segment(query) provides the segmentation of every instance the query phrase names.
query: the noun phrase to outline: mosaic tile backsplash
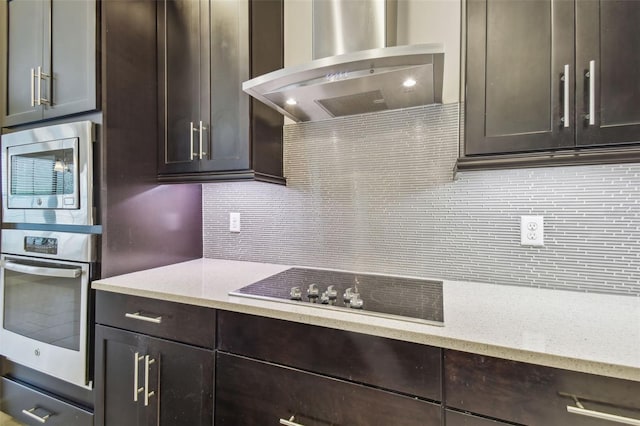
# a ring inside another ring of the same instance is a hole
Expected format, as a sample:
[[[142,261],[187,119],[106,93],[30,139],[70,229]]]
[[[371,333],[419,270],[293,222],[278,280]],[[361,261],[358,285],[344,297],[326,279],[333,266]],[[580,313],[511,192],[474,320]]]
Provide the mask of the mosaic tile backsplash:
[[[557,167],[492,171],[453,172],[458,150],[459,104],[447,104],[285,126],[285,168],[287,187],[255,182],[206,184],[203,189],[204,257],[321,267],[437,279],[447,279],[640,296],[640,164]],[[544,215],[545,247],[520,246],[520,219],[522,215]],[[242,233],[229,233],[229,212],[241,212]]]

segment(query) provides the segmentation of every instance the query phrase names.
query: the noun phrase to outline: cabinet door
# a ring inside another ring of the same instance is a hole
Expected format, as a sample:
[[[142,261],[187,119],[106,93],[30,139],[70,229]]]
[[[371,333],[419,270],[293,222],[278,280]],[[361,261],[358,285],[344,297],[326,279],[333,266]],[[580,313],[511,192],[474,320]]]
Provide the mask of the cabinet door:
[[[107,327],[96,325],[96,346],[95,350],[96,362],[95,372],[96,388],[96,424],[106,426],[127,425],[134,426],[146,424],[145,410],[142,404],[134,400],[134,387],[143,386],[142,381],[135,385],[136,372],[143,371],[140,367],[140,360],[135,359],[135,354],[143,355],[145,350],[144,339],[142,335],[131,333]]]
[[[47,73],[51,74],[51,78],[42,81],[42,89],[50,103],[44,110],[44,118],[52,118],[96,109],[97,105],[96,70],[96,56],[97,44],[96,24],[97,18],[95,0],[53,0],[51,4],[51,32],[45,34],[44,62]]]
[[[640,21],[640,2],[624,0],[583,0],[576,3],[576,75],[577,90],[576,95],[577,115],[578,145],[596,145],[640,142],[640,85],[637,80],[640,73],[640,33],[637,26]]]
[[[414,398],[331,378],[234,355],[218,352],[217,359],[215,425],[249,426],[277,425],[282,420],[307,426],[342,425],[355,425],[370,426],[374,425],[441,426],[441,406]]]
[[[467,5],[467,46],[465,116],[465,155],[532,151],[574,146],[573,98],[574,90],[572,81],[574,58],[574,2],[562,0],[519,1],[502,0],[468,0]],[[569,81],[563,81],[565,69],[569,70]],[[566,128],[564,121],[565,115],[570,117]]]
[[[202,160],[201,171],[245,170],[250,168],[249,161],[250,136],[249,131],[249,96],[242,91],[242,82],[249,79],[249,5],[247,0],[232,1],[226,0],[211,2],[211,32],[210,41],[211,81],[211,93],[210,102],[211,120],[207,135],[207,151]]]
[[[199,132],[201,120],[204,128],[208,126],[207,111],[201,111],[201,103],[208,99],[208,60],[206,55],[209,23],[209,2],[188,0],[164,0],[158,2],[158,58],[159,122],[162,145],[160,150],[159,173],[180,173],[197,171],[198,167],[200,132]],[[207,132],[202,132],[203,142]]]
[[[166,426],[178,425],[211,426],[213,419],[213,370],[214,356],[212,351],[113,328],[97,325],[96,330],[96,408],[97,424],[107,426],[131,425]],[[137,402],[133,394],[137,392]]]
[[[8,126],[42,119],[42,107],[35,105],[36,85],[35,76],[38,66],[43,67],[43,56],[44,34],[49,31],[49,23],[45,19],[45,12],[49,7],[49,1],[13,0],[8,2],[8,26],[2,31],[7,31],[7,62],[6,99],[4,99],[6,110],[3,125]]]

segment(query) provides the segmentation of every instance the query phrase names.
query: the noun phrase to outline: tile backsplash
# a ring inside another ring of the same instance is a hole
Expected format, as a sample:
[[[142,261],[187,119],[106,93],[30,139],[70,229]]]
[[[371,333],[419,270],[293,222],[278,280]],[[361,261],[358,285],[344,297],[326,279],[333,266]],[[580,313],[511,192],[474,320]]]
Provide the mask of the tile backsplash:
[[[311,266],[442,279],[449,279],[640,296],[640,164],[557,167],[492,171],[453,172],[458,150],[459,104],[446,104],[285,126],[285,168],[287,187],[254,182],[206,184],[203,189],[204,257]],[[520,219],[522,215],[544,215],[545,247],[520,246]],[[241,233],[229,233],[229,212],[241,212]]]

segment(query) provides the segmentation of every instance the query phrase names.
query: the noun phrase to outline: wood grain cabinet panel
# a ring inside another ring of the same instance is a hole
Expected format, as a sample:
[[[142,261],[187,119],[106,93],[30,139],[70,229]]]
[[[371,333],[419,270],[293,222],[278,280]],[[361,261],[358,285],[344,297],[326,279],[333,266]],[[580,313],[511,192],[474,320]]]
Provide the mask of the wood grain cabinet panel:
[[[218,311],[218,346],[220,350],[357,382],[437,401],[441,401],[441,349],[433,347],[357,333],[226,311]]]
[[[636,28],[640,17],[640,3],[626,0],[546,0],[517,2],[506,0],[467,0],[465,127],[465,156],[558,150],[563,148],[594,147],[640,143],[640,88],[637,83],[637,76],[640,71],[640,35]]]
[[[96,322],[102,324],[124,329],[148,335],[213,349],[214,345],[216,326],[215,310],[208,308],[110,292],[98,291],[96,295]]]
[[[100,426],[174,426],[178,425],[211,426],[213,418],[214,351],[199,348],[110,327],[98,325],[96,329],[96,358],[97,362],[96,375],[96,423]]]
[[[159,106],[158,110],[160,143],[158,162],[160,181],[177,182],[255,179],[283,184],[282,132],[283,116],[254,101],[242,91],[242,83],[254,76],[281,68],[283,64],[283,0],[244,0],[234,1],[186,0],[163,0],[158,2],[158,76]]]
[[[196,306],[102,291],[98,291],[96,297],[95,375],[96,413],[96,425],[101,426],[171,426],[180,425],[211,426],[213,421],[215,310]],[[133,319],[125,314],[135,314]],[[143,319],[134,317],[139,314]]]
[[[69,115],[97,109],[98,103],[98,81],[97,66],[98,18],[96,1],[58,0],[45,1],[13,0],[8,2],[8,25],[1,31],[6,31],[7,47],[6,96],[3,100],[6,108],[2,126],[11,126]]]
[[[217,357],[215,424],[237,426],[282,424],[280,420],[287,420],[307,426],[333,425],[368,426],[382,425],[425,426],[441,426],[441,406],[414,398],[344,381],[234,355],[218,352]]]
[[[579,399],[586,410],[595,411],[640,420],[640,382],[617,379],[484,356],[449,350],[445,350],[445,384],[446,406],[494,418],[526,425],[561,425],[610,426],[612,422],[583,415],[568,412],[567,407],[577,407],[573,396]]]

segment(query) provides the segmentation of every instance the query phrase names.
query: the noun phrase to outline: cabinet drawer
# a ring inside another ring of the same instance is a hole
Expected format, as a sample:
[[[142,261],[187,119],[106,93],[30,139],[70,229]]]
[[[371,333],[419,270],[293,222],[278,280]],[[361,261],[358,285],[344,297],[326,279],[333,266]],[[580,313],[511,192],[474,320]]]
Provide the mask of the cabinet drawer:
[[[571,395],[577,396],[587,410],[636,419],[640,419],[640,382],[617,379],[472,354],[446,350],[445,355],[445,393],[447,406],[513,422],[530,425],[571,425],[576,424],[587,426],[597,425],[610,426],[612,422],[569,412],[567,407],[577,407]]]
[[[96,323],[103,324],[153,336],[213,349],[215,340],[215,310],[209,308],[109,292],[98,291],[96,297]],[[157,322],[149,322],[144,319],[155,319]]]
[[[1,399],[0,410],[10,415],[20,422],[29,425],[38,425],[43,424],[57,426],[89,426],[93,425],[93,413],[47,395],[36,390],[3,377],[0,380],[2,398]],[[36,419],[38,417],[43,418],[44,421]]]
[[[441,405],[389,392],[276,365],[229,354],[218,353],[216,361],[216,393],[215,424],[239,426],[252,425],[277,425],[280,419],[288,420],[305,426],[336,425],[367,425],[439,426],[441,422]]]
[[[368,384],[437,401],[441,401],[441,349],[417,344],[350,332],[262,317],[219,310],[218,325],[218,348],[225,351],[331,376]]]

